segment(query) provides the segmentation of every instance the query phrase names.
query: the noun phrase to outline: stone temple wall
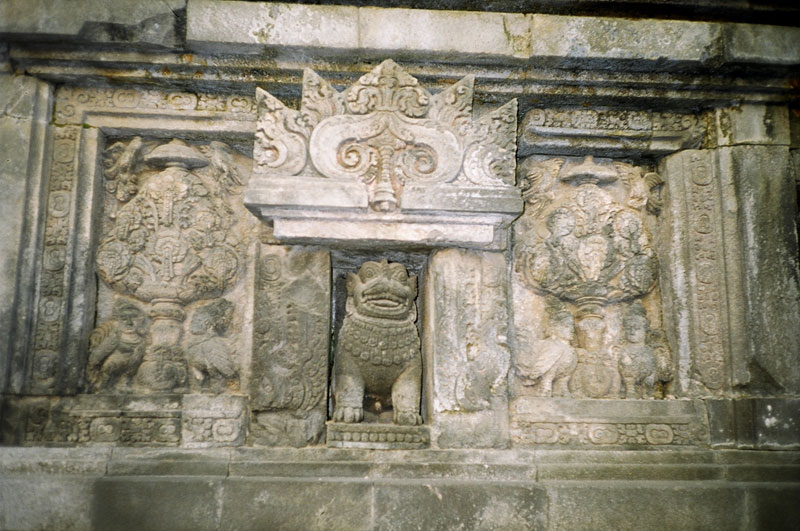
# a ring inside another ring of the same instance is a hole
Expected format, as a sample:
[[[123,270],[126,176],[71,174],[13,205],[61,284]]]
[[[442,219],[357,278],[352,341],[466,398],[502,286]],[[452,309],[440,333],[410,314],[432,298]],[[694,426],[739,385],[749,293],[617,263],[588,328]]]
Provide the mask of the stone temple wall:
[[[58,3],[6,0],[0,6],[0,345],[0,529],[797,529],[800,492],[800,279],[798,237],[800,114],[797,99],[800,28],[776,25],[795,9],[676,3],[672,18],[644,18],[632,7],[543,1],[539,9],[499,4],[475,11],[191,0]]]

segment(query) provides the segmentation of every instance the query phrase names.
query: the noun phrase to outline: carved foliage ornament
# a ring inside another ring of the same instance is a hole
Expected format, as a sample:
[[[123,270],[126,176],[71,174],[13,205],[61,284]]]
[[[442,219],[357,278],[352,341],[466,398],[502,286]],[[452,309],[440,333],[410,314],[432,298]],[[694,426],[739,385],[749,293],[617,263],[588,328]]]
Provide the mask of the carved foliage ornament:
[[[104,156],[106,196],[103,236],[96,253],[97,271],[104,282],[113,290],[116,303],[112,320],[100,324],[92,335],[92,352],[89,359],[89,376],[95,390],[130,390],[131,386],[141,390],[173,391],[184,390],[190,382],[200,390],[222,392],[238,376],[226,337],[233,317],[233,304],[219,297],[236,283],[244,268],[245,240],[232,206],[231,196],[240,193],[242,184],[229,147],[217,141],[196,149],[178,140],[157,144],[137,137],[128,142],[117,142],[107,149]],[[196,307],[190,323],[188,337],[184,337],[184,324],[192,302],[213,300]]]
[[[265,91],[257,88],[258,120],[254,153],[254,175],[269,177],[311,176],[362,182],[367,188],[370,208],[375,211],[386,212],[400,209],[403,190],[407,184],[427,185],[449,183],[483,187],[512,186],[514,182],[516,125],[516,100],[476,120],[472,118],[473,76],[468,76],[440,93],[432,95],[393,61],[386,60],[341,94],[311,70],[304,71],[302,103],[299,111],[290,109]]]
[[[582,304],[591,301],[602,304],[641,297],[652,289],[657,279],[657,260],[651,245],[651,237],[643,222],[643,209],[657,213],[661,207],[659,191],[662,181],[654,172],[643,176],[640,169],[626,164],[598,165],[589,156],[583,163],[563,168],[564,160],[532,161],[522,168],[521,184],[528,207],[527,216],[544,221],[545,234],[541,235],[535,230],[530,230],[520,247],[518,267],[531,287],[569,302]],[[623,203],[608,190],[608,185],[621,180],[627,192],[627,200]],[[558,181],[570,186],[556,198],[554,192]]]

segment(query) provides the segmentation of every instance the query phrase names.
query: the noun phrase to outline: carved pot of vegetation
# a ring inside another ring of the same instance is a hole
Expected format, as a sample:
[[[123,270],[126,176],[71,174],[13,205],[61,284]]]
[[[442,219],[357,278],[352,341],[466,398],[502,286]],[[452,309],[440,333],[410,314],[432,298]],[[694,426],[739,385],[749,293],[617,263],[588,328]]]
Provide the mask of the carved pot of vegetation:
[[[209,160],[178,139],[154,148],[143,160],[159,173],[149,175],[143,174],[132,180],[135,184],[124,197],[125,201],[114,214],[112,226],[98,248],[97,261],[98,271],[105,282],[117,290],[150,304],[149,346],[136,378],[137,385],[156,391],[181,390],[186,386],[188,368],[181,344],[187,305],[195,301],[217,298],[235,283],[241,268],[241,244],[229,233],[234,221],[233,211],[214,192],[213,184],[191,170],[209,165]]]
[[[582,318],[576,326],[579,345],[578,354],[578,362],[569,383],[569,389],[573,397],[580,398],[619,398],[621,383],[621,378],[611,352],[604,345],[605,322],[601,316],[591,315]]]
[[[421,424],[420,407],[422,365],[419,336],[416,326],[416,314],[417,276],[409,276],[403,264],[383,262],[365,262],[357,274],[349,273],[347,280],[347,292],[346,315],[337,339],[335,354],[335,397],[334,422],[359,422],[363,420],[365,397],[372,403],[375,412],[379,414],[388,406],[392,407],[394,424],[409,425]]]

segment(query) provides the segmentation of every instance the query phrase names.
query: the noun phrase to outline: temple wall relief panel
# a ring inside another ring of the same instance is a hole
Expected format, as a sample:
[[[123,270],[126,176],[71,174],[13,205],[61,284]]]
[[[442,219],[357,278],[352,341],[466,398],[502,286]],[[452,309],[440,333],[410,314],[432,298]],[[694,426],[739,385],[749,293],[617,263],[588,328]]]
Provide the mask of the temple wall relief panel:
[[[775,211],[790,212],[789,144],[785,113],[762,106],[686,111],[528,107],[518,126],[515,100],[488,109],[475,99],[472,75],[431,91],[392,61],[384,61],[346,87],[335,86],[309,69],[303,73],[297,109],[259,88],[254,97],[171,91],[61,87],[56,92],[41,188],[41,216],[30,221],[38,250],[29,307],[30,335],[14,331],[3,410],[4,441],[16,444],[82,444],[205,447],[241,445],[378,449],[549,447],[599,448],[696,447],[730,443],[710,426],[731,420],[738,397],[796,394],[797,286],[791,274],[797,256],[764,249],[762,242],[796,242],[794,218],[774,223],[750,196]]]

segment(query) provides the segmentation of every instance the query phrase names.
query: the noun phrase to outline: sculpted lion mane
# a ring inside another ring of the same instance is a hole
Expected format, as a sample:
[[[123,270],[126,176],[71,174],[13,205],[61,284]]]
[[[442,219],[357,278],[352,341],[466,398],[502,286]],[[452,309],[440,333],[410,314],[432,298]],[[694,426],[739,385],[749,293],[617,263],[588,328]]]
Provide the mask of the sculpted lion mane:
[[[420,403],[422,366],[419,336],[415,322],[416,318],[417,277],[408,275],[406,268],[400,263],[378,262],[365,262],[357,274],[348,273],[346,314],[337,339],[334,364],[335,384],[335,406],[333,420],[340,422],[358,422],[362,421],[365,394],[374,400],[378,411],[386,404],[393,407],[393,423],[404,425],[415,425],[423,423],[419,413]]]

